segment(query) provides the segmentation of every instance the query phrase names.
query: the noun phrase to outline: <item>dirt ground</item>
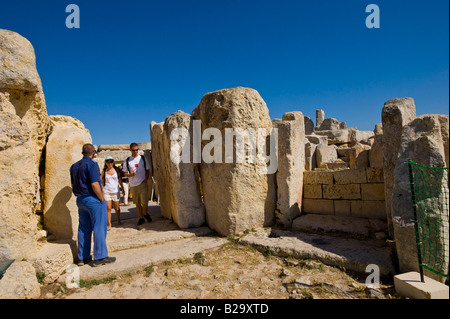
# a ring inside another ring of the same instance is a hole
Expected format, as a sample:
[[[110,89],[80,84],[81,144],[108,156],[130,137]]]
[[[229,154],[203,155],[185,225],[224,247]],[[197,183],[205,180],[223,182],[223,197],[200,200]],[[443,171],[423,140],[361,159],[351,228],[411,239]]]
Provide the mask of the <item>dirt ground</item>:
[[[41,298],[46,299],[173,299],[369,299],[382,299],[399,298],[395,294],[392,283],[382,283],[378,289],[367,289],[364,276],[349,273],[342,269],[328,266],[316,260],[308,259],[301,260],[274,256],[268,251],[262,253],[251,247],[238,244],[236,240],[229,238],[229,242],[221,247],[197,254],[194,258],[173,260],[150,266],[138,272],[117,276],[113,275],[103,280],[81,281],[80,288],[67,288],[65,284],[57,283],[43,287]]]

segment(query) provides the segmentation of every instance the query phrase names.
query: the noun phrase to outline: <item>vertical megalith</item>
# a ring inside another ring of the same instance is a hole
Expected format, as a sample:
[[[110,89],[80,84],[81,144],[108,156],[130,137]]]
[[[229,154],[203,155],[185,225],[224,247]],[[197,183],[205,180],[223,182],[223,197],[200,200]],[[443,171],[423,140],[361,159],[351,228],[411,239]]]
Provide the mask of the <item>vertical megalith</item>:
[[[400,146],[394,172],[394,180],[392,198],[392,210],[394,231],[400,270],[401,272],[418,271],[418,259],[411,194],[408,166],[408,160],[430,167],[449,167],[448,153],[449,137],[449,117],[445,115],[433,115],[421,115],[403,127]],[[428,180],[426,198],[421,203],[417,203],[418,207],[434,207],[429,209],[426,216],[419,217],[428,225],[423,231],[431,230],[430,235],[434,237],[432,246],[425,245],[422,249],[434,252],[442,259],[445,254],[447,259],[438,263],[442,268],[437,270],[447,274],[449,250],[448,242],[449,238],[448,229],[448,207],[443,207],[446,200],[448,206],[448,178],[443,176],[448,171],[440,170],[440,172]],[[430,272],[427,276],[434,276]],[[425,179],[421,175],[419,179]]]
[[[394,171],[398,157],[398,153],[401,142],[403,127],[405,125],[415,118],[416,113],[414,101],[412,98],[396,98],[386,102],[382,110],[383,144],[383,149],[384,153],[383,160],[383,166],[385,186],[385,201],[389,233],[392,238],[394,234],[392,222],[392,195],[394,180]]]
[[[316,125],[315,130],[320,129],[321,126],[325,118],[325,112],[323,110],[319,109],[317,110],[316,111]]]
[[[201,162],[199,166],[208,225],[222,235],[232,235],[241,233],[245,230],[263,226],[272,222],[275,205],[275,195],[272,178],[277,168],[276,140],[271,132],[273,127],[266,104],[257,91],[252,89],[240,87],[216,91],[205,95],[198,106],[192,112],[193,119],[200,121],[201,129],[199,133],[202,142],[192,149],[197,150],[193,156],[194,161]]]
[[[285,227],[290,228],[294,218],[300,215],[302,205],[303,183],[303,173],[305,169],[305,128],[303,116],[302,112],[290,112],[283,115],[282,120],[274,120],[273,122],[278,131],[278,171],[276,176],[277,186],[277,206],[276,217],[281,224]]]
[[[180,228],[191,228],[201,226],[205,221],[205,215],[204,206],[201,200],[199,181],[199,177],[197,173],[197,164],[192,162],[191,158],[192,138],[192,120],[190,115],[181,111],[179,111],[167,117],[164,123],[156,124],[152,124],[151,133],[152,140],[154,171],[154,176],[160,198],[160,204],[162,215],[167,218],[171,218]]]
[[[36,206],[40,200],[40,183],[39,168],[46,139],[49,122],[41,81],[37,72],[35,55],[33,47],[28,40],[16,33],[11,31],[0,29],[0,177],[0,259],[17,259],[28,258],[37,249],[38,229],[37,225]]]
[[[70,176],[70,168],[72,164],[82,159],[82,148],[84,144],[93,142],[89,132],[80,121],[71,117],[57,115],[59,116],[50,116],[51,121],[50,132],[46,146],[45,157],[45,177],[44,200],[44,225],[55,240],[77,240],[78,222],[78,209],[76,203],[76,197],[73,195]]]

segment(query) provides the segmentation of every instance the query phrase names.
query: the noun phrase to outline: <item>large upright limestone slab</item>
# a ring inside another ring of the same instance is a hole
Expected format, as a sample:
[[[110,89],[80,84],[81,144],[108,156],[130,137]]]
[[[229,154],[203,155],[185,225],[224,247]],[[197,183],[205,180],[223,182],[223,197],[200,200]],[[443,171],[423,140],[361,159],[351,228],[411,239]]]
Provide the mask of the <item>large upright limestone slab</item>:
[[[70,166],[82,158],[82,146],[87,143],[92,143],[92,139],[89,132],[80,121],[68,116],[50,116],[51,122],[51,131],[46,145],[45,164],[44,213],[44,223],[45,227],[55,240],[77,240],[78,222],[78,209],[76,203],[76,198],[72,192],[70,173]]]
[[[37,250],[36,241],[39,237],[37,228],[36,205],[40,202],[39,187],[39,169],[43,148],[46,140],[49,121],[40,79],[36,67],[34,50],[29,41],[18,34],[11,31],[0,29],[0,177],[0,259],[18,259],[27,258]]]
[[[393,238],[394,232],[392,221],[393,216],[392,211],[392,195],[394,180],[394,171],[398,157],[398,153],[401,142],[403,127],[405,125],[415,118],[416,114],[414,101],[412,98],[396,98],[390,100],[385,103],[382,112],[383,142],[383,147],[384,153],[383,160],[383,164],[385,187],[385,201],[389,234]]]
[[[392,207],[394,231],[400,270],[401,272],[418,271],[418,264],[416,240],[414,227],[408,168],[408,160],[430,167],[449,167],[448,151],[449,139],[449,117],[445,115],[423,115],[418,117],[406,125],[403,130],[398,159],[396,163],[394,174],[395,178],[394,181],[392,197]],[[446,243],[437,240],[433,248],[442,253],[445,245],[448,253],[448,220],[442,216],[447,226]],[[440,272],[446,272],[448,268],[448,259],[445,266]],[[438,201],[438,198],[429,198],[429,200]],[[438,216],[429,216],[430,220]],[[434,277],[430,272],[427,276]],[[437,180],[434,186],[440,184]],[[437,209],[434,213],[438,213]],[[446,187],[448,191],[448,185]]]
[[[191,125],[192,121],[190,115],[181,111],[179,111],[166,118],[161,131],[161,126],[154,125],[155,131],[152,130],[152,144],[155,152],[159,152],[157,158],[158,162],[158,171],[154,170],[157,176],[158,184],[158,189],[161,193],[160,202],[161,210],[163,216],[171,218],[181,228],[189,228],[200,227],[205,221],[205,213],[204,206],[201,200],[200,190],[197,169],[197,164],[193,163],[190,156],[183,157],[185,151],[190,155],[192,130]]]
[[[151,122],[150,127],[151,132],[153,176],[155,183],[156,192],[159,194],[159,203],[162,216],[169,219],[172,219],[171,202],[173,201],[171,192],[169,192],[169,183],[168,179],[169,171],[169,164],[166,160],[169,156],[165,147],[164,146],[164,123]]]
[[[301,112],[290,112],[284,114],[281,121],[274,121],[274,124],[278,130],[278,171],[276,176],[277,184],[277,209],[276,216],[281,224],[285,227],[290,228],[294,218],[300,215],[302,206],[303,184],[303,173],[305,169],[305,129],[303,115]]]
[[[200,172],[208,225],[222,235],[226,236],[241,233],[245,230],[263,226],[272,222],[274,209],[276,204],[274,187],[269,187],[269,183],[273,183],[272,176],[267,173],[268,164],[260,162],[259,158],[253,163],[248,160],[248,152],[242,164],[233,159],[231,163],[226,163],[223,155],[220,162],[213,161],[209,163],[205,162],[204,157],[200,164]],[[261,140],[267,140],[272,128],[272,124],[267,106],[257,91],[252,89],[240,87],[216,91],[205,95],[198,106],[192,112],[193,119],[201,121],[201,134],[207,129],[215,128],[217,133],[221,135],[220,147],[214,151],[222,151],[222,155],[225,154],[225,129],[238,129],[242,130],[253,129],[265,129]],[[210,144],[216,138],[207,136],[201,143],[203,154],[208,153]],[[236,150],[235,143],[233,143],[233,156],[236,156]]]

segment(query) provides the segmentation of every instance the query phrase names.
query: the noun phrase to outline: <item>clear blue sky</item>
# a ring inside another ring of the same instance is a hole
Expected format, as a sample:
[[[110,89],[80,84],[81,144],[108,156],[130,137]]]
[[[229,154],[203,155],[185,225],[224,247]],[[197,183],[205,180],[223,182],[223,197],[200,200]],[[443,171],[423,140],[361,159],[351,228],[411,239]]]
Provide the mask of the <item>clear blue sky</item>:
[[[449,96],[449,0],[367,0],[318,0],[314,1],[258,0],[214,0],[146,1],[60,0],[2,1],[0,8],[0,28],[12,30],[28,38],[36,50],[38,71],[42,80],[49,115],[68,115],[80,119],[90,131],[95,144],[124,144],[150,141],[149,125],[151,121],[161,122],[169,115],[180,109],[190,114],[205,93],[225,88],[240,86],[255,88],[267,103],[272,118],[279,118],[286,112],[296,110],[315,120],[315,109],[322,108],[327,117],[333,117],[361,130],[373,130],[375,124],[381,122],[381,112],[384,102],[392,98],[409,96],[415,99],[418,114],[435,113],[448,114]],[[368,29],[365,24],[367,4],[375,3],[380,7],[381,29]],[[76,3],[81,10],[80,29],[66,29],[66,5]]]

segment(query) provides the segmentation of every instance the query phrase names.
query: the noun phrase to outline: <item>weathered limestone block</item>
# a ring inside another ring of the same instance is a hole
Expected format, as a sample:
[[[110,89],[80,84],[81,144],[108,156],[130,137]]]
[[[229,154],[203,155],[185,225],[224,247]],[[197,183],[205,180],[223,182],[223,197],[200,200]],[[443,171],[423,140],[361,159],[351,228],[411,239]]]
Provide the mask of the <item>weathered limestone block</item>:
[[[37,227],[36,206],[40,202],[39,185],[39,169],[43,148],[46,140],[49,121],[40,79],[36,69],[34,49],[28,40],[16,33],[6,30],[0,29],[0,177],[0,203],[0,259],[18,259],[27,258],[36,251],[36,240],[39,236]]]
[[[323,198],[326,199],[361,199],[361,193],[360,184],[347,184],[345,185],[323,185]]]
[[[304,174],[304,185],[310,185],[327,184],[329,185],[334,183],[334,176],[333,171],[305,171]]]
[[[98,148],[98,152],[107,151],[128,151],[128,155],[130,153],[129,150],[129,144],[116,144],[112,145],[99,145]]]
[[[79,120],[68,116],[50,116],[51,122],[51,129],[46,146],[45,163],[44,216],[44,224],[46,228],[55,240],[70,239],[76,242],[78,229],[78,209],[76,203],[76,198],[72,192],[70,173],[70,169],[71,165],[78,161],[83,157],[82,152],[82,146],[87,143],[92,143],[92,139],[90,133]]]
[[[325,118],[325,112],[323,110],[319,109],[317,110],[316,111],[316,131],[321,126]]]
[[[312,170],[317,167],[316,151],[318,146],[324,147],[328,145],[328,139],[326,136],[310,135],[306,135],[305,146],[305,169],[308,170]]]
[[[384,183],[384,177],[383,168],[377,167],[373,167],[369,168],[366,168],[367,182],[370,183]]]
[[[326,163],[332,163],[336,161],[338,158],[336,149],[338,148],[334,145],[330,145],[326,146],[319,146],[316,150],[316,157],[317,167],[322,168],[326,168]]]
[[[304,185],[304,191],[303,189],[304,198],[313,199],[322,199],[322,186],[320,185]]]
[[[384,105],[382,112],[383,142],[383,164],[385,187],[385,198],[387,218],[388,228],[390,236],[394,237],[394,231],[392,223],[393,216],[392,213],[392,196],[394,181],[394,170],[398,157],[398,153],[401,142],[403,126],[405,125],[414,119],[416,115],[416,111],[414,101],[412,98],[398,98],[387,101]]]
[[[349,200],[336,200],[335,199],[334,204],[335,215],[342,216],[350,216],[351,214],[351,201]]]
[[[374,132],[372,131],[362,131],[352,128],[349,132],[350,138],[350,142],[352,143],[356,143],[360,142],[367,145],[372,145],[374,141],[370,142],[368,141],[374,139]]]
[[[359,217],[364,218],[372,218],[376,219],[376,218],[385,220],[386,218],[385,201],[367,200],[351,200],[351,216]]]
[[[337,148],[338,156],[341,158],[348,158],[348,160],[350,156],[350,152],[351,148],[349,147],[339,147]]]
[[[42,92],[42,87],[40,78],[36,69],[36,61],[34,49],[30,42],[28,40],[16,33],[8,30],[0,29],[0,89],[19,90]]]
[[[305,213],[318,214],[330,215],[334,215],[334,205],[333,200],[323,199],[304,199],[303,202],[303,212]]]
[[[169,164],[166,159],[171,157],[168,152],[167,154],[168,149],[164,147],[163,133],[164,131],[164,123],[159,123],[151,122],[151,140],[153,148],[152,150],[153,170],[153,175],[155,182],[155,187],[159,196],[159,203],[162,216],[169,219],[172,219],[171,202],[173,202],[172,194],[169,190],[167,183],[168,183],[169,174]]]
[[[383,166],[383,158],[384,154],[383,141],[383,130],[381,122],[380,124],[375,125],[374,134],[374,142],[369,152],[369,166],[372,167],[377,167],[382,168]]]
[[[394,173],[394,182],[392,196],[392,204],[393,222],[395,238],[399,260],[399,264],[401,272],[418,271],[418,266],[415,233],[414,228],[408,169],[407,161],[411,160],[422,165],[433,167],[448,167],[449,163],[448,153],[449,137],[449,117],[446,115],[423,115],[416,118],[404,126],[402,136],[400,147]],[[430,223],[434,219],[440,217],[446,225],[446,233],[443,228],[437,230],[437,232],[441,231],[443,236],[446,236],[447,258],[448,256],[448,220],[444,212],[437,209],[433,212],[437,215],[429,214]],[[434,249],[443,253],[444,249],[444,243],[438,238]],[[436,208],[443,204],[443,198],[431,198],[427,199],[434,202]],[[440,189],[439,185],[445,179],[439,180],[435,175],[433,188]],[[448,267],[448,258],[443,264],[441,271],[446,272]],[[441,189],[447,188],[447,201],[448,199],[448,185],[444,185]],[[430,276],[435,277],[431,272]]]
[[[305,133],[303,116],[301,112],[290,112],[283,115],[282,121],[274,121],[274,125],[278,130],[278,171],[276,175],[277,185],[277,206],[278,212],[276,216],[281,224],[288,228],[290,227],[294,218],[300,214],[303,189],[303,174],[305,166]]]
[[[341,159],[338,158],[335,162],[327,163],[324,164],[323,167],[331,170],[344,170],[349,168],[349,164]]]
[[[363,167],[358,169],[351,169],[338,171],[334,172],[334,176],[335,184],[358,184],[367,183],[367,178],[366,171]]]
[[[48,284],[53,282],[63,273],[67,266],[73,263],[73,259],[71,247],[69,244],[61,243],[45,243],[45,245],[34,255],[28,260],[32,264],[36,271],[36,273],[45,274],[43,282]]]
[[[350,143],[351,141],[351,137],[350,133],[352,130],[352,128],[345,128],[347,129],[326,130],[315,131],[316,136],[317,135],[326,136],[328,137],[328,143],[329,145],[334,144],[341,144]]]
[[[358,142],[355,146],[351,148],[350,153],[350,159],[349,164],[350,168],[365,168],[369,167],[369,152],[371,148],[369,145],[366,145]]]
[[[367,184],[361,184],[361,196],[363,200],[380,200],[384,201],[385,199],[384,188],[384,184],[382,183],[371,183]]]
[[[35,268],[28,261],[15,261],[10,266],[3,277],[0,281],[0,299],[32,299],[39,298],[41,293],[40,286],[37,280]]]
[[[339,130],[340,128],[340,123],[337,119],[333,118],[326,118],[328,119],[324,119],[318,130],[322,131],[325,130]]]
[[[304,123],[305,131],[305,135],[309,135],[313,134],[314,130],[314,123],[310,117],[306,116],[304,116]]]
[[[190,156],[187,159],[187,163],[181,161],[182,152],[184,151],[183,146],[191,147],[192,126],[191,127],[192,120],[190,115],[181,111],[179,111],[166,118],[163,129],[163,147],[165,148],[164,155],[169,157],[164,158],[165,165],[168,169],[166,176],[167,178],[163,184],[167,192],[172,192],[170,206],[171,214],[174,221],[180,228],[191,228],[201,226],[205,221],[205,213],[204,206],[201,200],[198,175],[196,174],[197,164],[192,163]],[[171,135],[174,130],[183,128],[190,136],[180,136],[177,134],[173,137],[178,139],[174,143],[179,141],[179,149],[174,151],[171,141]],[[176,163],[173,155],[180,155],[180,162]]]
[[[269,187],[270,178],[267,167],[275,163],[264,163],[257,158],[256,164],[247,160],[242,163],[223,163],[218,163],[214,161],[207,163],[203,160],[200,166],[200,172],[208,225],[222,235],[231,235],[240,233],[248,229],[265,225],[272,221],[276,203],[274,187]],[[206,94],[192,113],[194,119],[201,120],[202,135],[207,128],[216,128],[223,138],[226,128],[239,128],[243,130],[251,129],[265,131],[261,139],[267,140],[273,127],[267,106],[257,91],[247,88],[238,87],[231,89],[226,89]],[[202,149],[205,154],[205,147],[211,142],[211,138],[202,141]],[[233,153],[237,150],[233,142]],[[221,142],[223,149],[225,143]]]

